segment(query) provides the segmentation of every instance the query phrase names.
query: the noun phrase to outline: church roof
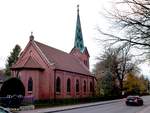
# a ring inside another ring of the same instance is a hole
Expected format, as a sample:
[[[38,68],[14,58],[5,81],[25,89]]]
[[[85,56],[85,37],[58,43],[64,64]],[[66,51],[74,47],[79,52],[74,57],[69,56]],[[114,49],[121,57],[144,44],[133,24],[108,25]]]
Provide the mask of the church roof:
[[[87,75],[91,75],[91,74],[87,67],[83,64],[81,62],[79,59],[72,55],[62,51],[55,48],[53,48],[49,46],[36,41],[34,41],[35,43],[39,48],[48,60],[49,62],[54,64],[55,69],[63,70],[71,72],[79,73]]]

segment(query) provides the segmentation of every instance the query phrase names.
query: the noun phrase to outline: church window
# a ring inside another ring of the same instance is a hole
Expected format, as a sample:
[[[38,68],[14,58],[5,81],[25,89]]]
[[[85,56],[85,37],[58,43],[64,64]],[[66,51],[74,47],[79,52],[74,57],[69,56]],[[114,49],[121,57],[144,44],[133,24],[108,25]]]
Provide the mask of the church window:
[[[30,77],[28,81],[28,91],[32,91],[33,89],[33,81],[31,77]]]
[[[86,81],[84,79],[84,87],[83,85],[84,89],[84,92],[86,92]]]
[[[61,82],[59,77],[57,77],[56,82],[56,92],[60,92],[61,91],[61,87],[60,89],[61,85]]]
[[[90,83],[90,92],[94,91],[93,90],[93,85],[91,81]]]
[[[79,92],[79,80],[76,80],[76,92]]]
[[[71,92],[70,91],[71,86],[70,79],[67,79],[67,93]]]

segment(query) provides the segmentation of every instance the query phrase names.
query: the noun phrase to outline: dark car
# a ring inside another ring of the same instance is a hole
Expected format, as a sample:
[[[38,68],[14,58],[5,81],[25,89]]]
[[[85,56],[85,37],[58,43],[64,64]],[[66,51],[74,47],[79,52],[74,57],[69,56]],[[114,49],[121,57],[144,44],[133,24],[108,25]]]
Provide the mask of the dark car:
[[[137,96],[128,96],[126,99],[126,105],[136,105],[140,106],[143,105],[143,99],[141,97]]]

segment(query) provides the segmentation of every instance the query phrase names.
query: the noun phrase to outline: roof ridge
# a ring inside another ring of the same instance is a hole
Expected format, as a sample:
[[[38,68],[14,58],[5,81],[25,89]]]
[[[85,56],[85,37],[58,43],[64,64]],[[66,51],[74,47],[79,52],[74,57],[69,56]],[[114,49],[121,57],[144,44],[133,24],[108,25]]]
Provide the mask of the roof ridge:
[[[42,42],[35,41],[35,43],[38,43],[48,47],[58,51],[63,53],[74,58],[78,60],[78,58],[77,58],[69,53],[63,51],[56,48],[50,46],[46,44],[40,43]],[[40,48],[39,47],[39,49],[40,49]],[[41,50],[41,52],[42,52],[42,51]],[[44,54],[44,53],[43,52],[43,54]],[[46,56],[45,55],[45,57],[46,57]],[[80,61],[81,60],[79,60],[79,61]]]
[[[54,63],[49,61],[45,54],[44,54],[40,48],[36,43],[38,43],[45,45],[46,44],[41,43],[37,41],[33,41],[36,42],[34,43],[37,48],[42,54],[44,58],[45,58],[48,63],[48,64],[53,65]]]

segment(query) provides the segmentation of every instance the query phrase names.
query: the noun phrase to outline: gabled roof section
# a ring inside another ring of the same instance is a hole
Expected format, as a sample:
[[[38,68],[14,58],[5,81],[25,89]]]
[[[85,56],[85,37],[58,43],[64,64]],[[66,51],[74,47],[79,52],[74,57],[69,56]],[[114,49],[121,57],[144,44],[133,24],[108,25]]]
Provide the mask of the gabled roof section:
[[[89,68],[87,68],[84,66],[82,64],[79,59],[78,59],[72,55],[57,49],[53,48],[49,46],[36,41],[34,41],[35,43],[42,52],[46,57],[49,61],[50,62],[54,63],[55,69],[57,69],[71,72],[80,73],[86,75],[91,75],[91,74],[88,69]]]
[[[13,66],[12,65],[12,69],[37,69],[44,70],[44,68],[31,56],[28,57],[19,62]]]
[[[85,47],[83,52],[88,56],[90,57],[89,53],[87,49],[87,47]]]

